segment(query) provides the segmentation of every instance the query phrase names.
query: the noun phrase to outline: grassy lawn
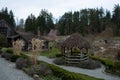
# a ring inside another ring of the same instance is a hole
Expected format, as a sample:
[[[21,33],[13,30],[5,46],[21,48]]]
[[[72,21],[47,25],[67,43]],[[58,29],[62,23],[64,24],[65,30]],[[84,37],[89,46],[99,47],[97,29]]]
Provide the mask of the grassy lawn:
[[[60,49],[56,48],[52,48],[51,50],[47,51],[43,51],[39,54],[42,56],[45,56],[53,58],[56,57],[56,54],[60,54]]]
[[[44,51],[40,52],[40,56],[46,56],[51,58],[55,58],[56,56],[56,54],[60,54],[60,49],[56,48],[52,48],[52,49],[48,51]],[[32,51],[23,51],[20,53],[27,54],[32,54]]]

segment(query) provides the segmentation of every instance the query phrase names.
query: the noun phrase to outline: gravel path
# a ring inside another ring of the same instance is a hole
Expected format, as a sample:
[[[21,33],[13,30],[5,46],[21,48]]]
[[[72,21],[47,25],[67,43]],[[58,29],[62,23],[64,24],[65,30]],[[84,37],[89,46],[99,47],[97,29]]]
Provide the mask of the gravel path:
[[[15,64],[6,60],[5,59],[0,57],[0,80],[34,80],[26,74],[21,70],[19,70],[15,68]]]
[[[120,77],[115,76],[108,74],[107,74],[102,70],[104,70],[104,66],[103,66],[100,68],[92,70],[85,69],[74,67],[65,66],[61,66],[57,65],[57,66],[69,71],[79,73],[85,74],[91,76],[98,78],[101,78],[107,80],[120,80]],[[48,63],[56,65],[53,63],[53,59],[50,59],[46,57],[42,56],[41,56],[37,59],[43,61],[44,61]]]

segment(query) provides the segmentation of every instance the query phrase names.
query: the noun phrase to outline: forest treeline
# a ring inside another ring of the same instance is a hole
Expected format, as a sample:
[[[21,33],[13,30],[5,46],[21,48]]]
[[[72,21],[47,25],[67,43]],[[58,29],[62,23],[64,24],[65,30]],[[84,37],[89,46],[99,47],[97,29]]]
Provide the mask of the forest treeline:
[[[6,8],[2,8],[0,11],[0,20],[4,20],[3,19],[12,26],[15,27],[16,25],[13,12],[11,11],[13,10],[8,11],[7,6]]]
[[[36,34],[37,34],[38,29],[40,30],[40,34],[43,35],[47,35],[50,30],[53,29],[57,29],[58,33],[58,35],[69,35],[77,32],[83,35],[92,34],[100,33],[101,32],[107,28],[112,28],[113,32],[115,36],[120,36],[120,8],[119,4],[118,4],[114,6],[112,13],[109,10],[105,10],[105,9],[101,7],[102,8],[94,8],[82,9],[78,11],[72,11],[66,12],[58,19],[54,19],[52,13],[51,13],[44,9],[41,10],[39,15],[36,17],[32,14],[29,15],[26,20],[21,19],[20,23],[17,26],[21,27],[22,29],[21,25],[24,25],[24,28],[22,28],[26,31],[30,31]],[[3,19],[4,19],[13,26],[15,26],[14,14],[13,13],[11,9],[8,13],[8,11],[7,8],[3,8],[0,12],[0,20]]]

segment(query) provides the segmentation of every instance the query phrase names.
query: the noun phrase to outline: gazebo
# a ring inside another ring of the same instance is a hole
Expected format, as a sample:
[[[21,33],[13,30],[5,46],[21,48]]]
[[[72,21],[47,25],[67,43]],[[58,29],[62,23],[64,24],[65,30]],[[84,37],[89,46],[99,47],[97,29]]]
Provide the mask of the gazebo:
[[[88,55],[88,50],[90,47],[90,46],[89,42],[84,39],[80,34],[76,33],[73,34],[63,42],[62,41],[61,47],[61,51],[64,56],[67,63],[80,63],[78,62],[88,60],[89,56],[88,57],[89,53]]]

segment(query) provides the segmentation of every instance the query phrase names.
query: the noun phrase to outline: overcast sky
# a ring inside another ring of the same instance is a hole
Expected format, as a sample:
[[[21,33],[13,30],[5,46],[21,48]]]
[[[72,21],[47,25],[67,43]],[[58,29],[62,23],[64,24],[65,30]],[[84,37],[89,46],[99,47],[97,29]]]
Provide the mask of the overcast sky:
[[[4,7],[8,7],[9,10],[12,10],[15,16],[15,18],[20,18],[18,19],[22,18],[26,19],[31,13],[35,15],[36,16],[38,16],[41,10],[42,9],[46,9],[53,14],[53,17],[58,18],[58,17],[63,15],[65,12],[72,11],[77,11],[81,9],[88,8],[95,8],[99,7],[97,8],[104,7],[102,8],[107,9],[111,11],[111,13],[114,7],[114,4],[120,4],[120,0],[0,0],[0,10]]]

